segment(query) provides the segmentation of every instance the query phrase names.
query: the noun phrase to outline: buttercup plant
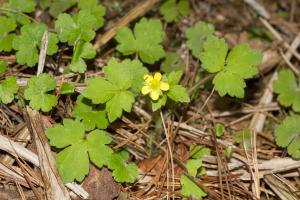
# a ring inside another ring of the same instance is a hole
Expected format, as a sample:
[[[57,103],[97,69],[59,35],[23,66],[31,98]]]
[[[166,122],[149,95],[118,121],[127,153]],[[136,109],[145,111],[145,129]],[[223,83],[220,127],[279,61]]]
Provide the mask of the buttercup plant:
[[[128,146],[133,144],[125,142],[121,149],[117,149],[121,140],[112,132],[119,129],[123,119],[131,118],[133,109],[145,102],[150,105],[155,117],[159,111],[165,133],[162,138],[167,140],[169,158],[172,159],[173,149],[171,137],[166,130],[164,110],[173,115],[172,110],[168,110],[171,105],[173,109],[179,104],[190,103],[191,99],[186,86],[194,87],[199,77],[206,73],[213,74],[211,83],[219,96],[229,96],[244,99],[248,79],[258,75],[258,67],[263,55],[246,44],[239,44],[231,49],[224,39],[216,35],[214,25],[199,21],[178,35],[185,37],[184,45],[190,52],[191,63],[185,63],[180,49],[174,48],[170,38],[165,32],[170,24],[178,22],[190,12],[188,0],[168,0],[161,4],[161,19],[143,18],[127,26],[117,28],[113,43],[105,43],[103,49],[96,49],[95,42],[102,33],[100,28],[104,25],[106,8],[96,0],[44,1],[26,0],[8,0],[1,8],[18,12],[7,12],[0,19],[0,43],[1,59],[7,55],[15,58],[13,62],[0,60],[0,103],[7,104],[16,103],[15,97],[34,109],[43,113],[58,123],[46,129],[46,135],[56,154],[56,164],[62,180],[66,183],[75,181],[82,182],[89,171],[91,163],[99,168],[106,167],[110,170],[115,181],[123,183],[134,183],[139,173],[136,163],[140,157],[129,154]],[[274,92],[279,95],[277,101],[287,109],[291,108],[295,113],[285,118],[275,129],[275,141],[278,146],[287,149],[287,153],[294,159],[300,159],[299,138],[300,103],[299,82],[298,77],[289,70],[279,72],[278,80],[274,82]],[[208,148],[202,152],[191,154],[186,162],[187,174],[181,176],[181,195],[188,197],[200,198],[209,195],[190,178],[199,178],[203,169],[201,155],[207,153]],[[34,12],[37,7],[47,10],[53,25],[50,29],[47,24],[40,23],[26,15]],[[44,71],[39,76],[34,76],[43,46],[43,35],[48,30],[48,37]],[[25,71],[26,84],[21,86],[19,79],[10,75],[17,70],[9,70],[10,65],[16,64]],[[195,70],[195,80],[181,81],[184,74],[189,79],[189,67],[199,63],[200,70]],[[64,105],[67,98],[70,102],[69,112],[62,113],[56,112],[65,109]],[[235,143],[241,143],[246,137],[243,131],[240,141],[238,137]],[[216,127],[219,138],[223,133],[222,127]],[[105,48],[114,50],[103,56]],[[72,74],[65,79],[61,80],[70,70]],[[64,67],[64,73],[58,70]],[[77,85],[83,86],[80,91]],[[164,48],[170,44],[172,48]],[[160,69],[154,68],[160,64]]]

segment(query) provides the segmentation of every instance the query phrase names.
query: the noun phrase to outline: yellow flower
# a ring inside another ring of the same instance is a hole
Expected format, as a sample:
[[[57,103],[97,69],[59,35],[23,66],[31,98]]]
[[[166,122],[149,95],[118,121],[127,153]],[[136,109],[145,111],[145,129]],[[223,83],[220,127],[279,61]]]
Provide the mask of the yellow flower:
[[[150,94],[151,99],[156,100],[158,100],[160,95],[162,94],[162,91],[166,91],[169,90],[169,84],[165,82],[161,81],[162,76],[161,73],[158,72],[154,74],[154,78],[152,75],[145,75],[144,78],[145,84],[142,88],[142,94],[145,95]]]

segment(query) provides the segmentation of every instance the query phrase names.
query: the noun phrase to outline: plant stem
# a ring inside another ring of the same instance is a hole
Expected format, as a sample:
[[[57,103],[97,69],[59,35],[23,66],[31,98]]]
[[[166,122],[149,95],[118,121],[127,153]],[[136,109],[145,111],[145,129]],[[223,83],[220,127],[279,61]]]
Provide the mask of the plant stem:
[[[168,149],[170,157],[171,162],[172,176],[172,198],[175,199],[174,192],[175,194],[175,179],[174,164],[172,152],[172,149],[169,136],[168,133],[165,123],[162,112],[160,109],[160,115],[162,122],[166,138],[167,142]]]

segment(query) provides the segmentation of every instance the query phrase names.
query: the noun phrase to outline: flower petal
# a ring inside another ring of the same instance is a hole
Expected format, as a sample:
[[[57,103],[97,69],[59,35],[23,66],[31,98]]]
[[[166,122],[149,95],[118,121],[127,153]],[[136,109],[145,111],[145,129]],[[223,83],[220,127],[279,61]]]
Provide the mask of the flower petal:
[[[158,80],[159,81],[160,81],[162,77],[161,73],[157,72],[154,74],[154,79]]]
[[[150,93],[150,95],[151,99],[156,100],[158,100],[160,94],[160,90],[152,90]]]
[[[153,80],[153,76],[151,75],[144,75],[144,79],[146,83],[148,83],[152,81]]]
[[[149,93],[150,93],[151,89],[149,86],[143,86],[141,91],[143,95],[145,95]]]
[[[169,84],[165,82],[160,82],[160,88],[162,91],[166,91],[169,90]]]

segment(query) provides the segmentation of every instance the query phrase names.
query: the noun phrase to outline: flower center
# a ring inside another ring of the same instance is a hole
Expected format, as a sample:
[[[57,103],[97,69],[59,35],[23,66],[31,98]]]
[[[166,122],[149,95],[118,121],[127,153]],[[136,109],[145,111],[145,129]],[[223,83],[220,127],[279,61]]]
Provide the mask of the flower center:
[[[150,86],[151,88],[155,90],[160,89],[160,81],[155,79],[153,79],[152,81],[151,79]]]

